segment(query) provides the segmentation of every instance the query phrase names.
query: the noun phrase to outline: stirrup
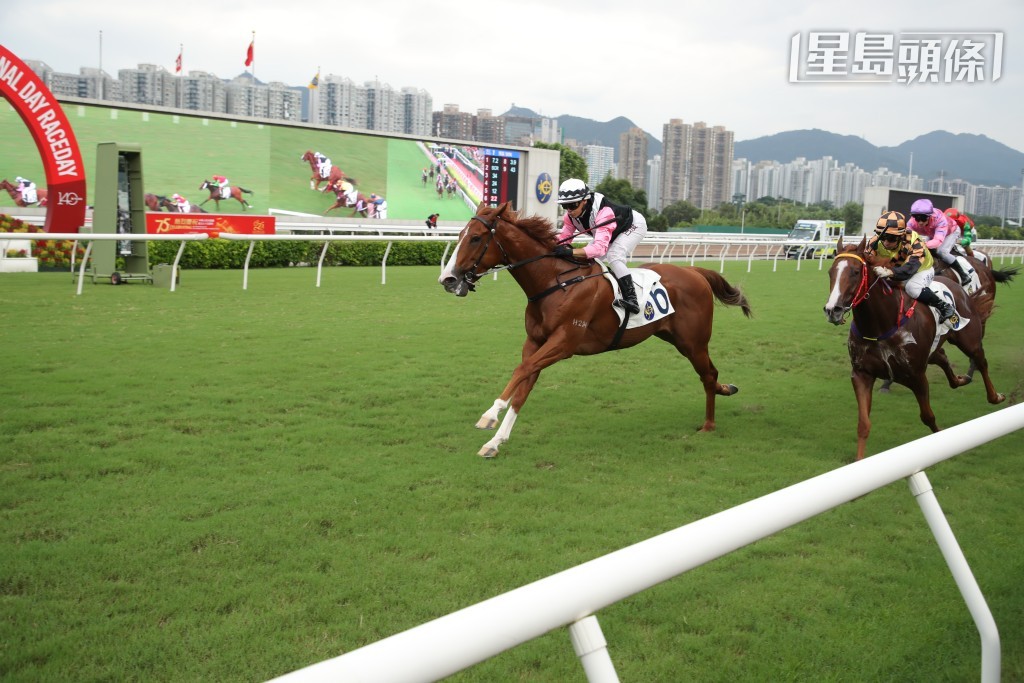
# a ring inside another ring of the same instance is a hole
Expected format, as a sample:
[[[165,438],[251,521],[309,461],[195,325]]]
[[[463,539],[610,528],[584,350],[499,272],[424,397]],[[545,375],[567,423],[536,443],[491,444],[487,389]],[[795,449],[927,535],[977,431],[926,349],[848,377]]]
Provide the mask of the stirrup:
[[[956,327],[959,324],[960,320],[959,316],[953,307],[947,304],[947,308],[940,309],[939,324],[945,324],[948,320],[952,327]]]
[[[640,310],[638,303],[629,300],[625,298],[619,298],[614,301],[613,305],[617,306],[633,314],[638,314]]]

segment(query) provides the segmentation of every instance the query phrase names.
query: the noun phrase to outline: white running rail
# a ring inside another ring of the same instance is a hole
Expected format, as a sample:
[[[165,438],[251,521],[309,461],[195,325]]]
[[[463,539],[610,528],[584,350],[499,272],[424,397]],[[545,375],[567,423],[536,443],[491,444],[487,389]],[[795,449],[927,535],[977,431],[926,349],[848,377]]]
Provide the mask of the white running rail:
[[[995,683],[1000,680],[1000,647],[998,631],[986,603],[923,472],[928,467],[1024,427],[1024,404],[1017,404],[807,480],[503,594],[332,659],[324,661],[274,679],[280,683],[358,682],[403,683],[436,681],[565,625],[569,627],[571,639],[590,683],[618,681],[595,615],[599,610],[749,544],[906,477],[980,632],[982,650],[981,681]]]

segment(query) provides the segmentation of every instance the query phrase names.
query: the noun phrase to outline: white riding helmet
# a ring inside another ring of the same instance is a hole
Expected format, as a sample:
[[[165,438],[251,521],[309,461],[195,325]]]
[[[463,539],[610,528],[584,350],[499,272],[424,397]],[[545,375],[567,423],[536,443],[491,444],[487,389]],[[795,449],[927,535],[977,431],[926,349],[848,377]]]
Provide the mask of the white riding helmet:
[[[583,180],[572,178],[562,182],[559,188],[557,202],[559,205],[573,203],[588,198],[591,194],[591,190]]]
[[[17,177],[16,178],[16,183],[20,184],[24,182],[24,178],[23,178],[19,176]]]

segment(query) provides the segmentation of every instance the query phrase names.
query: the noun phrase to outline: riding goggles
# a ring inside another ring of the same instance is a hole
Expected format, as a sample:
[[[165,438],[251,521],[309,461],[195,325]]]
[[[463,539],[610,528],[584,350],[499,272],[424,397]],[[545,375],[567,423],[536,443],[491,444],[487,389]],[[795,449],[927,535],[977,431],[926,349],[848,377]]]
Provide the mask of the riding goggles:
[[[579,200],[574,202],[562,204],[566,211],[573,211],[583,203],[583,200]]]

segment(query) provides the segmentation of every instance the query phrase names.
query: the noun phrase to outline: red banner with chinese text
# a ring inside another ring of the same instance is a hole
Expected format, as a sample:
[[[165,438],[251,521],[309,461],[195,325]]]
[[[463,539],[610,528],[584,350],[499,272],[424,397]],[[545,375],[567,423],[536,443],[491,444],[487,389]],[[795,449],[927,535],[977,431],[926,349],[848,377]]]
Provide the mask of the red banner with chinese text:
[[[146,212],[146,229],[148,234],[181,234],[204,233],[216,236],[222,233],[265,235],[275,235],[276,217],[264,215],[231,214],[160,213],[154,212]]]

